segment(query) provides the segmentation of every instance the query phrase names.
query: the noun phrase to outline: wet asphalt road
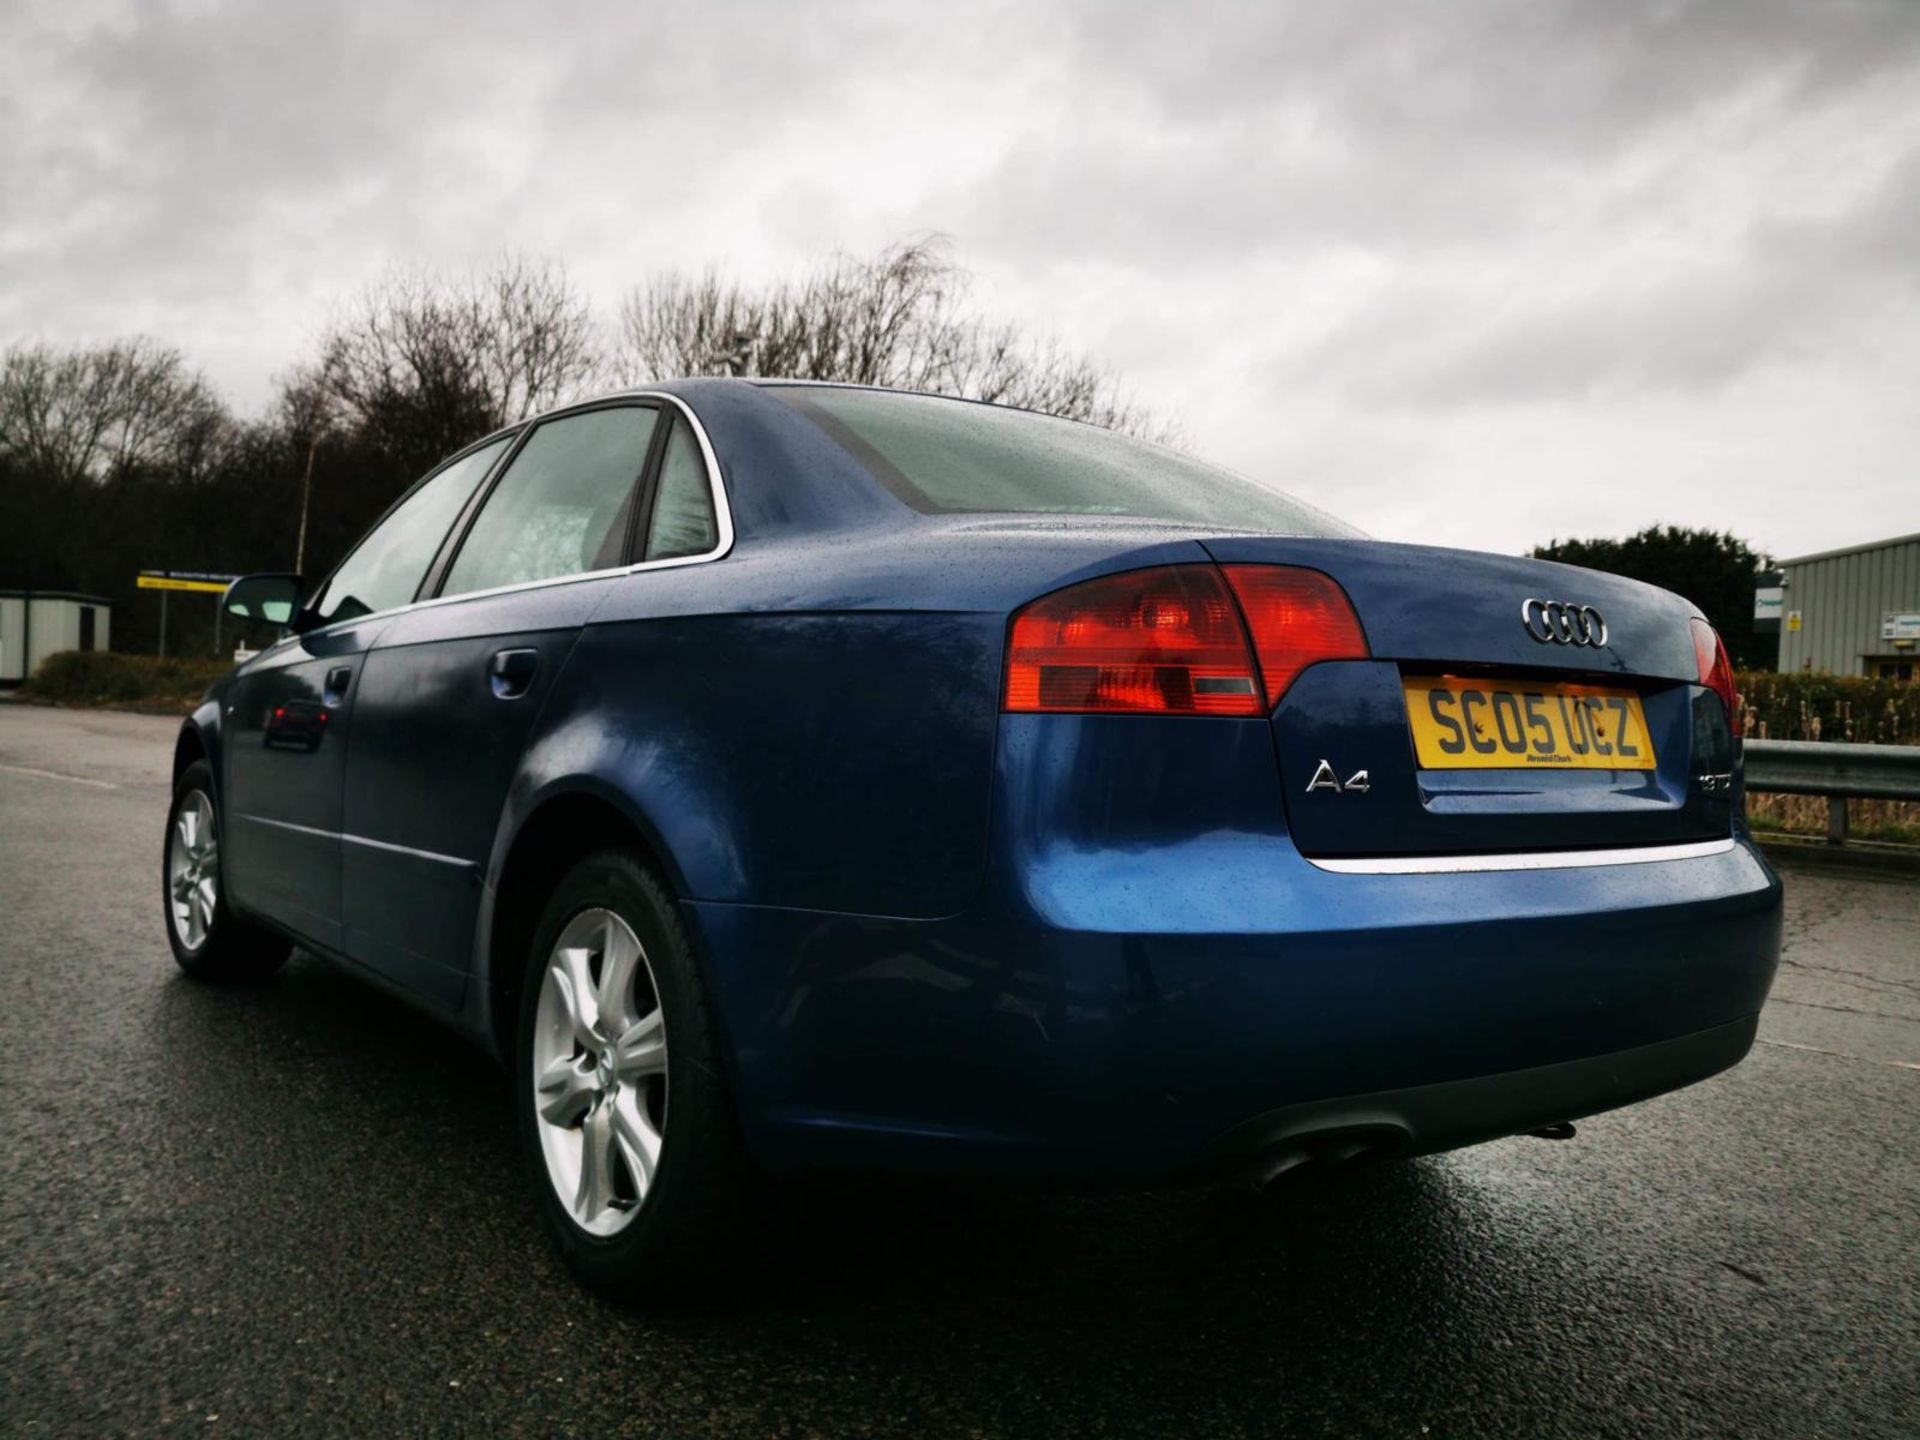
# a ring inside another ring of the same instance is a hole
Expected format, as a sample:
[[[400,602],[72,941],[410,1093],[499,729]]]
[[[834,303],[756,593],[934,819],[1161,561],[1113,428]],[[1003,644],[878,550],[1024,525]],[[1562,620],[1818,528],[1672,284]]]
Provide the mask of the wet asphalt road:
[[[1203,1192],[1088,1196],[871,1191],[789,1196],[774,1260],[756,1288],[709,1307],[658,1316],[622,1309],[579,1292],[547,1252],[520,1169],[501,1076],[430,1023],[303,956],[268,985],[211,989],[178,976],[164,946],[156,887],[172,721],[0,707],[0,1433],[790,1435],[1915,1436],[1920,1418],[1920,881],[1795,865],[1789,875],[1789,952],[1754,1055],[1726,1077],[1583,1125],[1574,1143],[1516,1140],[1379,1171],[1334,1189],[1260,1206]]]

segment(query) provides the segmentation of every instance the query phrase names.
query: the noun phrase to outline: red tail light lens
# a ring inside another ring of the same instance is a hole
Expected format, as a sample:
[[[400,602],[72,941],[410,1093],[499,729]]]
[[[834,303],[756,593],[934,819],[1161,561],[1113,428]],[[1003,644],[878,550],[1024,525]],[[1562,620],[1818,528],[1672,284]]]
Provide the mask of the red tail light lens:
[[[1712,690],[1720,697],[1726,710],[1732,734],[1738,737],[1741,732],[1741,701],[1736,689],[1733,670],[1727,650],[1717,633],[1705,620],[1695,617],[1690,620],[1700,683]]]
[[[1264,714],[1254,662],[1237,609],[1218,570],[1209,564],[1160,567],[1100,578],[1038,599],[1014,615],[1007,662],[1004,707],[1009,712],[1144,713],[1247,716]]]
[[[1266,565],[1231,565],[1222,567],[1248,623],[1265,686],[1267,708],[1274,707],[1300,672],[1320,660],[1367,659],[1369,651],[1360,623],[1344,591],[1328,575],[1312,570]]]

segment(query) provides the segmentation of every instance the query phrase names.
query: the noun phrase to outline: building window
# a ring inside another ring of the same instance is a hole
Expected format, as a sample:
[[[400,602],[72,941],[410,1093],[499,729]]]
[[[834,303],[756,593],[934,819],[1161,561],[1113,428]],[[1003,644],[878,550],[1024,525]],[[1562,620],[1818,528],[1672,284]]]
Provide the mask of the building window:
[[[1879,678],[1910,682],[1914,681],[1916,660],[1909,658],[1883,659],[1870,661],[1871,673]]]

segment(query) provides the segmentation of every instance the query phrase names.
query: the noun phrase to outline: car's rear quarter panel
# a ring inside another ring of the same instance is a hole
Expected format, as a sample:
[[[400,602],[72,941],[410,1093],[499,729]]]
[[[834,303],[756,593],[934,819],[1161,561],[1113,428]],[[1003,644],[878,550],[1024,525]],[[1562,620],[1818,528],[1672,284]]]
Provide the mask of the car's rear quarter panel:
[[[582,633],[540,723],[515,790],[517,811],[558,785],[583,777],[616,788],[661,839],[686,899],[916,917],[954,914],[974,900],[984,876],[1004,645],[1009,611],[1026,598],[1108,569],[1205,559],[1198,543],[1121,531],[1117,535],[976,533],[964,527],[901,523],[843,534],[782,533],[776,544],[746,539],[721,563],[638,572],[622,580]]]
[[[533,795],[580,776],[600,777],[641,810],[669,853],[686,896],[709,901],[914,916],[947,915],[965,906],[977,891],[985,856],[1001,625],[993,616],[866,611],[840,614],[770,613],[623,619],[592,625],[581,637],[529,755],[522,789]]]

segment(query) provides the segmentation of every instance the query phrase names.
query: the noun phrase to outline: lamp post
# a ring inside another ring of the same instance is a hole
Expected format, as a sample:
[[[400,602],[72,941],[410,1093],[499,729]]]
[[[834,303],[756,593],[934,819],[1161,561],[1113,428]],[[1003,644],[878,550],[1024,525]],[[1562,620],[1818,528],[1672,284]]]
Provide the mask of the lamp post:
[[[310,440],[303,476],[300,510],[300,519],[297,538],[294,574],[304,574],[304,550],[308,524],[308,516],[311,487],[317,449],[325,430],[324,424],[317,424]]]

